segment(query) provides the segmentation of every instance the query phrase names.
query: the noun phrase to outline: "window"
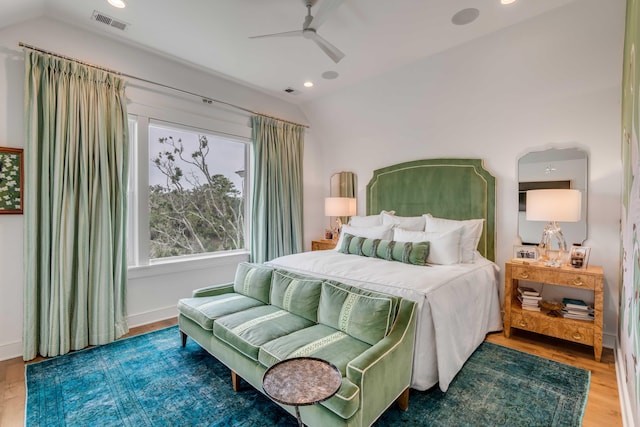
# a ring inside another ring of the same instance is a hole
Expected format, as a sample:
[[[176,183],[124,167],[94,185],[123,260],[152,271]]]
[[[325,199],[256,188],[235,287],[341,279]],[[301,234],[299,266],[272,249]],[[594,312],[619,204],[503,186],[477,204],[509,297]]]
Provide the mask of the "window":
[[[131,144],[133,148],[130,164],[129,265],[143,265],[171,257],[182,257],[245,249],[245,214],[247,155],[248,144],[241,139],[205,130],[137,117],[130,120]]]

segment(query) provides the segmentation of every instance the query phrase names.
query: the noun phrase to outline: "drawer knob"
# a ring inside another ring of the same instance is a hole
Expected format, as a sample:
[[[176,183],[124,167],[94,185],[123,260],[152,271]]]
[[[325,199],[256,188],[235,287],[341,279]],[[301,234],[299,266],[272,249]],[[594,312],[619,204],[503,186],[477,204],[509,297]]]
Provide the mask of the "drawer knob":
[[[519,277],[523,279],[527,279],[529,276],[527,272],[521,272],[519,275]]]
[[[583,280],[579,277],[578,277],[574,279],[572,283],[576,286],[580,286],[584,285],[584,284]]]
[[[576,332],[573,333],[572,338],[576,340],[582,340],[584,338],[583,335],[576,331]]]
[[[526,321],[521,319],[519,322],[519,326],[524,327],[528,327],[528,325]]]

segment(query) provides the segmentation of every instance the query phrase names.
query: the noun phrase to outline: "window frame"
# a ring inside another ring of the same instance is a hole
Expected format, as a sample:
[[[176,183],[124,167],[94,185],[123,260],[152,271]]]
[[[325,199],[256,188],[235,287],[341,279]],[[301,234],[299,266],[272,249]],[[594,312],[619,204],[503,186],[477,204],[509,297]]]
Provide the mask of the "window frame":
[[[250,241],[250,222],[252,193],[251,178],[251,146],[249,137],[228,132],[210,129],[216,127],[216,120],[206,122],[212,125],[204,127],[202,118],[194,114],[185,114],[181,111],[176,114],[152,114],[136,111],[129,113],[129,129],[133,128],[136,134],[130,135],[129,182],[129,210],[127,217],[129,229],[127,233],[127,250],[135,252],[127,256],[129,276],[138,277],[147,275],[190,270],[199,266],[209,267],[212,259],[217,259],[226,264],[224,257],[235,263],[248,258]],[[244,188],[244,248],[240,249],[152,259],[149,255],[150,240],[149,229],[149,167],[150,163],[149,142],[149,128],[151,124],[222,137],[244,144],[244,161],[245,165]]]

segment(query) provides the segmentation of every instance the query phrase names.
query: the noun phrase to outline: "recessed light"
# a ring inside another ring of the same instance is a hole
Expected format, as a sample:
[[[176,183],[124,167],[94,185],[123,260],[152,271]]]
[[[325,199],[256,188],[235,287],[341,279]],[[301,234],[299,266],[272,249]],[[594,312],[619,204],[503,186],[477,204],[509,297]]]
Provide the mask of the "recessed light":
[[[501,0],[501,4],[506,5],[508,5],[513,3],[517,0]]]
[[[454,14],[452,18],[451,17],[451,22],[456,25],[465,25],[470,23],[477,19],[479,15],[479,10],[475,8],[467,8],[461,10]]]
[[[122,0],[108,0],[108,3],[114,7],[119,8],[125,8],[126,6],[125,2]]]
[[[308,81],[304,82],[303,86],[309,88],[314,86],[314,83],[310,81]]]

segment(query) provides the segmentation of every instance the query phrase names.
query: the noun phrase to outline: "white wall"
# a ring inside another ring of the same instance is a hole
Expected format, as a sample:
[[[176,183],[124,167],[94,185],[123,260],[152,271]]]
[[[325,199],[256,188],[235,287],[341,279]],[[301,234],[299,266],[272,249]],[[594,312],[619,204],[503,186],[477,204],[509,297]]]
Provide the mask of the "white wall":
[[[303,106],[314,131],[314,138],[325,146],[323,163],[326,195],[331,173],[342,170],[355,171],[358,177],[359,214],[364,214],[365,188],[375,169],[404,161],[441,157],[479,157],[497,178],[497,261],[500,266],[512,256],[512,246],[517,243],[518,194],[517,161],[528,152],[552,148],[580,147],[589,154],[588,246],[592,247],[590,263],[605,267],[605,341],[612,346],[617,324],[621,172],[620,145],[622,55],[625,7],[625,0],[583,0],[420,61]],[[321,198],[313,201],[321,209]],[[321,233],[323,223],[318,226],[317,235]]]
[[[224,101],[300,123],[308,122],[298,107],[260,92],[219,77],[115,41],[111,39],[75,29],[48,18],[41,18],[0,30],[0,146],[23,147],[23,107],[24,63],[19,41],[87,62]],[[128,289],[128,311],[130,327],[176,315],[175,306],[178,299],[189,295],[193,289],[211,284],[227,282],[232,279],[238,262],[247,259],[247,253],[235,256],[195,262],[180,271],[171,266],[147,267],[130,271]],[[0,215],[0,360],[21,355],[23,288],[23,266],[23,215]],[[198,99],[191,101],[176,93],[180,107],[191,112],[197,111],[201,119],[215,121],[215,126],[240,136],[250,137],[248,115],[231,109],[205,105]],[[165,108],[167,97],[133,80],[127,94],[131,112],[157,111]],[[311,200],[321,196],[321,186],[316,176],[320,174],[319,165],[308,159],[320,156],[310,134],[306,136],[305,195],[308,187]],[[312,220],[317,213],[304,211]],[[306,247],[310,246],[310,236],[305,242]]]

